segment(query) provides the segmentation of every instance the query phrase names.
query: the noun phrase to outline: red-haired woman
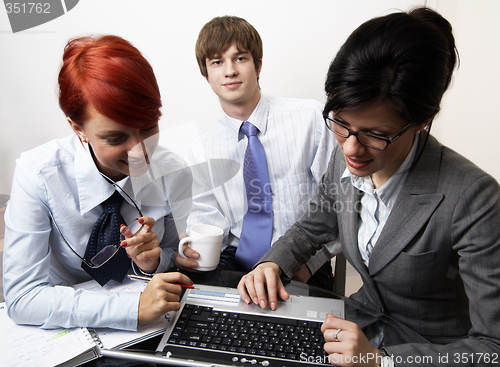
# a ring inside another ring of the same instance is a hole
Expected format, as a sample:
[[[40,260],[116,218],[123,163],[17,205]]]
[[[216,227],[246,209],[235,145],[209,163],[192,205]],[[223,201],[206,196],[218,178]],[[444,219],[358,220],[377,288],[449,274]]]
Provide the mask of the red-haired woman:
[[[178,234],[184,230],[186,217],[189,213],[190,177],[181,160],[171,152],[158,146],[159,121],[161,104],[160,93],[152,67],[139,51],[127,41],[117,36],[97,36],[74,39],[66,45],[59,77],[59,104],[75,134],[63,139],[52,141],[22,154],[17,163],[9,205],[5,215],[6,225],[4,249],[4,287],[9,316],[17,323],[38,325],[44,328],[88,326],[135,330],[138,324],[148,322],[171,310],[179,309],[180,283],[191,284],[190,278],[178,273],[164,273],[174,266]],[[73,289],[73,285],[93,278],[103,286],[110,280],[121,281],[129,271],[153,277],[144,291],[127,293],[95,292]]]

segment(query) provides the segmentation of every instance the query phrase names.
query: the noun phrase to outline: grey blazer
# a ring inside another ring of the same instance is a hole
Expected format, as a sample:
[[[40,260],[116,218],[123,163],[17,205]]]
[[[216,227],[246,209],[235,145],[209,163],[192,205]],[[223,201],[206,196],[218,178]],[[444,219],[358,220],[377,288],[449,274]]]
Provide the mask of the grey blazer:
[[[406,356],[431,356],[434,365],[476,365],[481,353],[486,353],[500,365],[500,187],[494,179],[462,156],[441,144],[430,135],[424,152],[409,173],[395,205],[371,254],[368,269],[363,263],[357,245],[357,232],[359,221],[360,193],[349,181],[341,185],[340,179],[346,167],[343,155],[339,147],[333,152],[328,169],[319,185],[315,198],[310,202],[308,213],[278,240],[260,261],[274,261],[289,276],[295,274],[303,263],[326,243],[340,235],[342,251],[361,276],[364,286],[352,297],[381,311],[428,339],[431,344],[403,344],[384,348],[391,354],[403,357],[407,363]],[[449,364],[443,363],[447,354]]]

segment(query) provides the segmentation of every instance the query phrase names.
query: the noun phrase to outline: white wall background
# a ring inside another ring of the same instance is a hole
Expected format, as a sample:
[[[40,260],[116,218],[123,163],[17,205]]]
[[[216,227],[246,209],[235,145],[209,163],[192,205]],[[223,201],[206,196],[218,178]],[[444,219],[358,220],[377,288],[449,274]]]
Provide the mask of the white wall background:
[[[30,30],[12,34],[5,10],[0,9],[0,193],[9,193],[16,160],[22,152],[50,140],[72,133],[57,103],[57,76],[64,47],[68,39],[87,34],[116,34],[127,39],[140,49],[152,64],[159,82],[164,107],[161,123],[162,141],[182,152],[194,137],[208,128],[221,114],[217,99],[199,72],[194,55],[194,45],[199,31],[204,24],[215,16],[230,14],[243,17],[255,26],[264,41],[264,53],[261,87],[265,95],[311,98],[324,102],[323,83],[330,61],[350,33],[363,22],[373,17],[425,4],[440,11],[453,25],[461,58],[461,66],[443,103],[441,112],[433,126],[434,134],[444,143],[454,148],[500,180],[500,135],[497,121],[500,110],[500,71],[498,67],[500,52],[500,21],[500,1],[492,0],[262,0],[245,1],[223,0],[212,2],[204,0],[177,1],[163,0],[80,0],[79,4],[64,16]]]

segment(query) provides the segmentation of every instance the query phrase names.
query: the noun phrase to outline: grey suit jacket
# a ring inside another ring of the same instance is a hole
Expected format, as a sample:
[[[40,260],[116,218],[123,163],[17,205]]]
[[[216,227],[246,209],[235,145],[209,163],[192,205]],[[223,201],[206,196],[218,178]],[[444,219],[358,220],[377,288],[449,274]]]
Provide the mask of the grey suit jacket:
[[[421,157],[411,169],[395,205],[371,254],[368,268],[364,265],[357,246],[357,231],[359,223],[360,193],[349,181],[341,185],[340,179],[346,167],[342,152],[338,146],[332,154],[329,167],[318,187],[317,194],[310,203],[308,213],[283,236],[260,261],[274,261],[290,277],[323,245],[340,235],[343,254],[360,274],[365,285],[352,297],[381,311],[428,339],[431,344],[403,344],[384,348],[391,354],[404,358],[405,366],[411,365],[405,356],[431,356],[434,365],[442,366],[447,354],[449,366],[478,365],[479,353],[487,353],[500,364],[500,187],[494,179],[466,159],[429,136],[427,144]],[[466,359],[462,353],[470,353]]]

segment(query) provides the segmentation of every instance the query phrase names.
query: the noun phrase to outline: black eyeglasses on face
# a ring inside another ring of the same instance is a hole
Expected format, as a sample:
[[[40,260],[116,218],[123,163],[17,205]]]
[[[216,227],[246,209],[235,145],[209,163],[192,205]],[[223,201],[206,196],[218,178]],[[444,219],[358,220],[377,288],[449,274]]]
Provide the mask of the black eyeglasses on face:
[[[370,134],[359,132],[354,132],[348,128],[339,121],[331,118],[327,115],[323,115],[327,128],[337,135],[343,138],[349,138],[351,135],[356,137],[359,143],[367,147],[379,150],[384,150],[393,142],[403,135],[413,124],[412,122],[408,125],[401,131],[392,138],[387,138]]]
[[[106,176],[101,173],[104,178],[116,188],[117,188],[127,196],[133,204],[139,213],[139,217],[134,219],[131,224],[130,224],[120,231],[120,243],[107,245],[100,251],[89,261],[78,254],[66,240],[56,222],[53,215],[49,210],[49,214],[58,232],[66,244],[76,256],[78,256],[85,264],[91,268],[98,268],[102,266],[106,263],[117,253],[120,248],[120,244],[122,241],[135,236],[140,232],[144,225],[139,223],[138,219],[143,216],[141,211],[133,199],[117,184]]]

